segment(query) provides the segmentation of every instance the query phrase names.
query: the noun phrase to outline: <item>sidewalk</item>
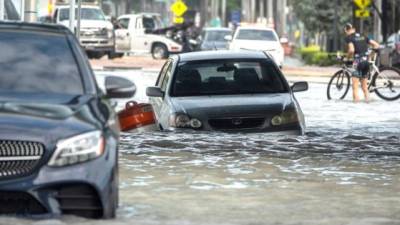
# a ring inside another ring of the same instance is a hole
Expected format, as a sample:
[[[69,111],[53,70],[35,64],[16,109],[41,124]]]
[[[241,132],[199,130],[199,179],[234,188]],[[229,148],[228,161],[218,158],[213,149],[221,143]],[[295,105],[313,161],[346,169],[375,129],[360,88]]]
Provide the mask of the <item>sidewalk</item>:
[[[97,60],[90,60],[93,69],[98,70],[140,70],[153,71],[157,72],[161,70],[162,67],[166,60],[155,60],[150,57],[152,56],[124,56],[126,57],[109,60],[104,58]],[[285,76],[292,77],[302,77],[306,78],[313,77],[324,77],[326,78],[331,76],[340,68],[336,67],[328,67],[306,66],[302,65],[302,63],[297,60],[293,58],[287,58],[282,69]]]

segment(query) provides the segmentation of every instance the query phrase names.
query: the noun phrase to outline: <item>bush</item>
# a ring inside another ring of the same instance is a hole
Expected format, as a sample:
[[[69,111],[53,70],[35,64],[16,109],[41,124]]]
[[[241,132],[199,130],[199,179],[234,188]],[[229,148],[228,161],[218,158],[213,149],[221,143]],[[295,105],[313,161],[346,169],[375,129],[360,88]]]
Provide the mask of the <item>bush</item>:
[[[310,46],[304,47],[298,50],[304,62],[308,65],[329,66],[337,64],[336,55],[335,53],[330,53],[322,51],[319,46],[313,45]]]

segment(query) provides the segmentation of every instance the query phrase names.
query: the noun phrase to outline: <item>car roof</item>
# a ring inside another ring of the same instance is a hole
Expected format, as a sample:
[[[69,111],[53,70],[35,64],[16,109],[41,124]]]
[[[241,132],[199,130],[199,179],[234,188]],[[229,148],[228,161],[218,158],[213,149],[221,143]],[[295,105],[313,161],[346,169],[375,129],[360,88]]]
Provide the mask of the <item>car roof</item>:
[[[225,27],[206,27],[202,29],[205,31],[232,31],[232,29]]]
[[[259,26],[244,26],[236,28],[239,30],[239,29],[242,30],[265,30],[274,31],[274,32],[276,31],[272,28],[265,27]]]
[[[100,9],[100,6],[94,5],[89,5],[83,4],[82,3],[81,8],[91,8]],[[70,5],[68,4],[62,4],[60,5],[55,5],[55,8],[58,8],[62,9],[66,8],[70,8]],[[75,9],[76,8],[79,6],[75,5]]]
[[[129,18],[143,16],[160,16],[160,14],[156,13],[148,13],[142,12],[144,13],[130,14],[125,14],[118,17],[119,18]]]
[[[70,31],[69,30],[68,28],[62,25],[56,24],[35,23],[24,22],[14,21],[0,21],[0,29],[9,29],[17,31],[19,30],[28,31],[50,32],[53,33],[65,34]]]
[[[260,51],[248,50],[239,50],[235,51],[227,50],[218,50],[214,51],[207,51],[195,52],[179,54],[177,57],[179,58],[179,61],[184,62],[194,61],[211,60],[232,59],[271,59],[266,54]]]

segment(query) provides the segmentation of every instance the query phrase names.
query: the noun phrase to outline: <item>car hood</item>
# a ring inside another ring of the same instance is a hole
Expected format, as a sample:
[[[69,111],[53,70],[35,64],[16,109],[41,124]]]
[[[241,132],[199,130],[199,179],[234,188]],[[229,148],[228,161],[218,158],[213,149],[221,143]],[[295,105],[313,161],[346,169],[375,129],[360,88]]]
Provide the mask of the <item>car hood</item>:
[[[171,100],[172,104],[177,112],[187,113],[189,116],[196,117],[203,119],[229,117],[242,117],[263,116],[261,117],[273,116],[281,113],[290,107],[293,107],[293,99],[289,93],[283,93],[281,94],[255,94],[220,96],[207,96],[185,97],[178,97]]]
[[[234,40],[231,45],[231,48],[235,50],[243,49],[254,50],[260,50],[264,51],[271,50],[277,50],[281,48],[281,46],[279,42],[273,41],[267,41],[247,40]]]
[[[53,101],[43,102],[0,101],[0,139],[5,140],[16,140],[35,141],[48,144],[50,143],[54,144],[59,140],[78,134],[96,129],[100,129],[100,124],[94,118],[92,107],[96,100],[90,96],[83,96],[73,98],[66,104],[57,103]]]

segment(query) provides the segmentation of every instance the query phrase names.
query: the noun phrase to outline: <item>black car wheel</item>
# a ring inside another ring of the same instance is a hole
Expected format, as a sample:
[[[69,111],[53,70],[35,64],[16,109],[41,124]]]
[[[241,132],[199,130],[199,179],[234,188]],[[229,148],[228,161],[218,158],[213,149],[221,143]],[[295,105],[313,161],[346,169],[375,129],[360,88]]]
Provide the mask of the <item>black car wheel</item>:
[[[155,59],[164,59],[168,58],[169,55],[167,47],[163,44],[155,44],[152,49],[152,57]]]

